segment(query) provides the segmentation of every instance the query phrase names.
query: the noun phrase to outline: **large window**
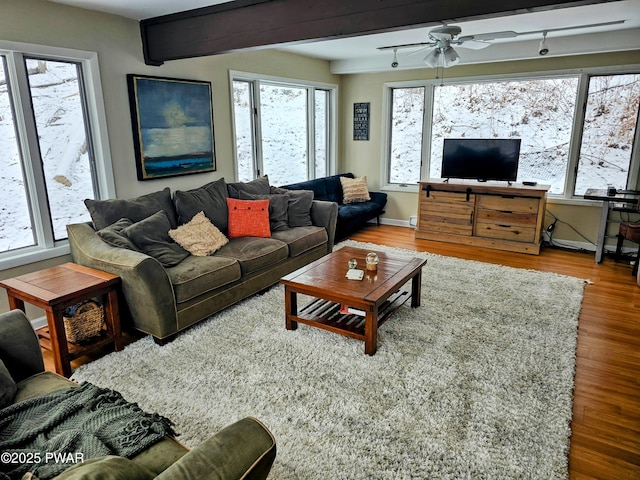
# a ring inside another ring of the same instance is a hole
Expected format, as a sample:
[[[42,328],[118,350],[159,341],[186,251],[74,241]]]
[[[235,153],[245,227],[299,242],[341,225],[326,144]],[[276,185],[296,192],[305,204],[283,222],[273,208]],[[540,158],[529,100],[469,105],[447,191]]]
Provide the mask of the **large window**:
[[[66,58],[0,50],[0,145],[3,167],[0,176],[0,260],[3,266],[11,266],[49,256],[41,254],[49,249],[55,256],[65,252],[55,250],[66,243],[66,224],[89,220],[89,215],[82,201],[87,198],[99,198],[112,193],[112,179],[105,169],[105,137],[96,134],[104,119],[103,112],[97,112],[95,76],[97,71],[89,53],[85,58]],[[96,155],[96,138],[98,142],[98,155]],[[20,256],[25,261],[16,261]]]
[[[331,170],[334,147],[333,137],[335,88],[331,86],[303,85],[268,79],[247,78],[243,76],[232,76],[236,163],[237,181],[247,181],[267,174],[272,185],[280,185],[298,182],[327,175]]]
[[[387,183],[393,185],[414,184],[422,178],[439,178],[444,138],[522,138],[518,174],[518,181],[526,180],[551,185],[550,193],[564,197],[582,196],[588,188],[606,188],[609,184],[621,189],[636,187],[629,174],[634,171],[633,147],[637,133],[637,124],[640,93],[640,74],[598,75],[577,74],[540,78],[493,80],[459,83],[451,81],[446,84],[426,83],[422,86],[406,85],[388,87],[389,109]],[[429,139],[427,148],[420,147],[423,139]]]

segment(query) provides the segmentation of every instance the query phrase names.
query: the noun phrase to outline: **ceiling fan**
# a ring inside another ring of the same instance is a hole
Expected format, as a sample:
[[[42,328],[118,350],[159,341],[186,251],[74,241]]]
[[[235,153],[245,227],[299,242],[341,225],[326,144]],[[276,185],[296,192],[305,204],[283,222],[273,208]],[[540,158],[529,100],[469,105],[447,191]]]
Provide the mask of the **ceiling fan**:
[[[517,37],[522,35],[543,34],[542,40],[538,51],[541,56],[550,52],[546,45],[546,36],[550,32],[599,27],[624,23],[624,20],[609,22],[566,27],[535,31],[517,32],[511,30],[460,36],[462,30],[460,26],[454,25],[446,25],[432,29],[428,34],[429,41],[425,42],[379,47],[378,50],[394,50],[393,68],[398,67],[397,50],[407,48],[419,48],[408,56],[416,55],[425,50],[430,50],[422,60],[426,65],[433,68],[441,66],[445,68],[458,64],[460,60],[460,56],[453,46],[470,49],[479,50],[490,46],[493,40]]]

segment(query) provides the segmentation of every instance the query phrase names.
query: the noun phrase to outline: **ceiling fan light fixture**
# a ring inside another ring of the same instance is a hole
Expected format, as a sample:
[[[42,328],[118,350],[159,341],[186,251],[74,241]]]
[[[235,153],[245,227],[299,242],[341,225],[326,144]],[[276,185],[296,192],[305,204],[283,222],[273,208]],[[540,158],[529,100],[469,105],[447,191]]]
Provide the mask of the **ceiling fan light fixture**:
[[[440,52],[438,48],[433,48],[435,49],[430,50],[428,54],[424,57],[423,62],[429,67],[434,68],[438,66],[439,62]]]
[[[444,68],[456,65],[460,62],[460,57],[456,50],[452,47],[447,47],[443,53],[443,64]]]

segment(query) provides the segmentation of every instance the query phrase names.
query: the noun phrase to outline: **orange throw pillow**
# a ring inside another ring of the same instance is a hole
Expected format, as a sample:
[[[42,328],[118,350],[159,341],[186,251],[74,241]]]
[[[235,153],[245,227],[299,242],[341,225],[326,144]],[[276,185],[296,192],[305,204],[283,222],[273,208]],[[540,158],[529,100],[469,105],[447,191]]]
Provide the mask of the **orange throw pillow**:
[[[271,237],[269,217],[269,200],[243,200],[231,198],[227,198],[228,214],[228,237],[233,238],[249,236],[258,237]]]

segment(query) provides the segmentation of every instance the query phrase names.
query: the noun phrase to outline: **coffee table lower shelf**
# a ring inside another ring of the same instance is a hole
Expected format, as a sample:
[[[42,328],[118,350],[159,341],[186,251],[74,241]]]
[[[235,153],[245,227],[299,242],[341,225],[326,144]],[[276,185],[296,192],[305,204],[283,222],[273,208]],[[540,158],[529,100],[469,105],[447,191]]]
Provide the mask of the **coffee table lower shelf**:
[[[300,309],[299,315],[291,316],[291,320],[360,340],[365,340],[365,316],[354,314],[340,314],[341,304],[318,298],[313,300]],[[378,309],[378,319],[377,323],[379,327],[399,308],[411,297],[411,293],[405,290],[401,290],[391,295]]]

